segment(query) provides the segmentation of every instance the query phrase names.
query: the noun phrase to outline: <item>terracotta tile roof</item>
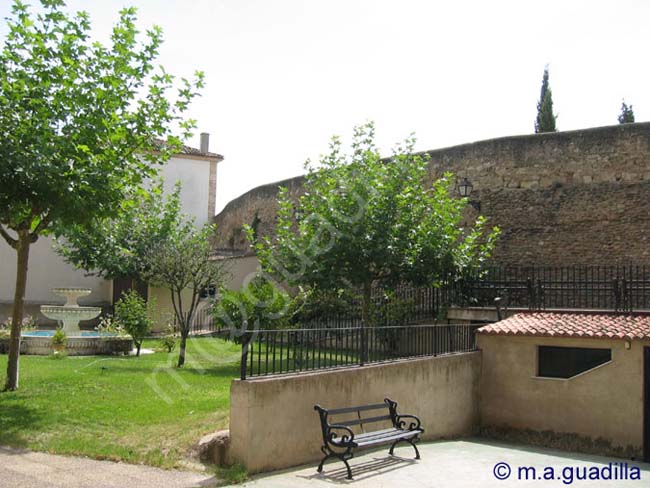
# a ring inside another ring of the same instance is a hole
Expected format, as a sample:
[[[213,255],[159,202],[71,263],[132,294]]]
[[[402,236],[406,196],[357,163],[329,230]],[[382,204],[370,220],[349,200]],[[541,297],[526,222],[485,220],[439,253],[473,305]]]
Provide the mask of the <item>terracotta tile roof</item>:
[[[200,149],[185,145],[182,144],[180,154],[184,154],[191,155],[207,157],[216,158],[223,161],[223,156],[219,154],[211,152],[202,152]],[[164,140],[158,139],[154,139],[154,145],[157,147],[162,147],[166,144]]]
[[[650,338],[650,315],[627,315],[611,313],[541,313],[524,312],[479,329],[477,333],[495,335],[587,338],[604,338],[637,340]]]

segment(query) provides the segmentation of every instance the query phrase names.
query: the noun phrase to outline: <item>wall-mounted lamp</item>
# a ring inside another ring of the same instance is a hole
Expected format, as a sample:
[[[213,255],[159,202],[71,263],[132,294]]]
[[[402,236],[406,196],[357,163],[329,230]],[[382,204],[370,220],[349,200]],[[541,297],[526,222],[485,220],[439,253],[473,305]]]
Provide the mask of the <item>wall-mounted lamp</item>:
[[[457,185],[460,196],[464,198],[468,198],[471,194],[473,190],[473,186],[471,182],[470,182],[466,176]],[[479,212],[481,211],[481,206],[480,201],[476,200],[469,200],[469,204]]]

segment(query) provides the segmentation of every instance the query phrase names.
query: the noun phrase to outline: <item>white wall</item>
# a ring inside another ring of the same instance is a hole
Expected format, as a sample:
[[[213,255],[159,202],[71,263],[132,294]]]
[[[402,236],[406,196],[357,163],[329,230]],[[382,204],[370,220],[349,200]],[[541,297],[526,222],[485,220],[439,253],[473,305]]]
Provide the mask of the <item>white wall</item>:
[[[168,192],[172,191],[175,184],[179,179],[182,183],[181,194],[181,199],[183,212],[195,217],[197,226],[201,226],[207,222],[210,217],[208,210],[208,205],[210,188],[210,163],[204,160],[186,159],[179,157],[173,157],[165,166],[162,172],[165,182],[165,191]]]
[[[61,300],[51,293],[50,289],[59,286],[87,287],[93,290],[91,295],[79,301],[85,303],[111,302],[112,283],[95,277],[86,277],[85,273],[64,262],[52,248],[52,239],[42,236],[30,249],[27,288],[25,299],[27,303],[59,302]],[[165,190],[170,191],[178,179],[182,181],[181,199],[183,212],[195,217],[197,225],[203,225],[210,217],[208,207],[210,192],[210,161],[206,160],[185,158],[176,155],[163,167],[162,174],[165,180]],[[0,304],[12,304],[15,286],[16,252],[1,238],[0,241]]]

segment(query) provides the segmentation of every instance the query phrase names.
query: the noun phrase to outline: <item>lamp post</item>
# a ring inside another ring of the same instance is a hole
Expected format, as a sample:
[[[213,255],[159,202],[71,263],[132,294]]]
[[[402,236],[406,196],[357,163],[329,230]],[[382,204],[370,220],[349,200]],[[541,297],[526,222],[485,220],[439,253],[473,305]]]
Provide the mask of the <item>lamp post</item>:
[[[469,198],[473,190],[473,185],[467,177],[463,177],[463,178],[457,186],[460,196],[464,198]],[[481,207],[480,201],[476,200],[469,200],[468,203],[480,213]]]

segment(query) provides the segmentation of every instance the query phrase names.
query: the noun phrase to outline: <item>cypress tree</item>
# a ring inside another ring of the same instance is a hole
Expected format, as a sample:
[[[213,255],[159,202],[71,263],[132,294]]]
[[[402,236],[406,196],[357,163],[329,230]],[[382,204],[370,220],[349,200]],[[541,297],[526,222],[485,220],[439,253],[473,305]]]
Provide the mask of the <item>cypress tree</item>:
[[[632,105],[627,105],[624,100],[622,101],[621,112],[618,117],[618,121],[620,124],[633,123],[635,122],[635,118]]]
[[[537,115],[535,123],[535,133],[552,132],[556,132],[556,120],[557,116],[553,114],[553,109],[552,92],[549,85],[549,72],[547,66],[544,71],[540,96],[540,98],[537,104]]]

